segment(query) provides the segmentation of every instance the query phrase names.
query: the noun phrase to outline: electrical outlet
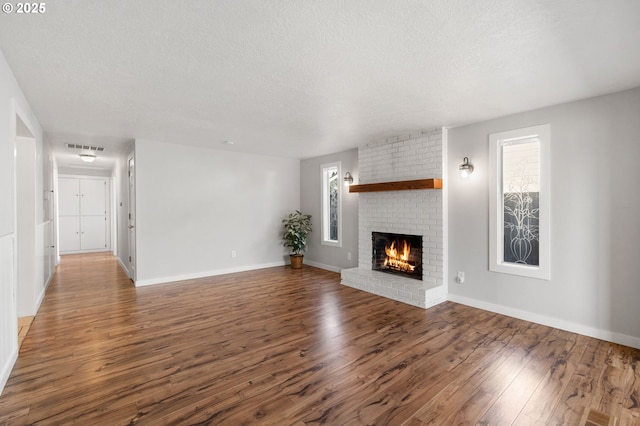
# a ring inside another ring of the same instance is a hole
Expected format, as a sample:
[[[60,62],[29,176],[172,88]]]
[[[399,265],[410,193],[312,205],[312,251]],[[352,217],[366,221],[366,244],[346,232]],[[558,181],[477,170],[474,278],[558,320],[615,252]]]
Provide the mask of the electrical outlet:
[[[458,271],[457,274],[455,281],[460,284],[463,284],[465,280],[465,272],[461,271]]]
[[[351,252],[348,252],[347,255],[347,260],[352,260],[352,256]]]
[[[236,258],[237,254],[235,250],[232,250],[231,252],[231,256],[232,258]]]

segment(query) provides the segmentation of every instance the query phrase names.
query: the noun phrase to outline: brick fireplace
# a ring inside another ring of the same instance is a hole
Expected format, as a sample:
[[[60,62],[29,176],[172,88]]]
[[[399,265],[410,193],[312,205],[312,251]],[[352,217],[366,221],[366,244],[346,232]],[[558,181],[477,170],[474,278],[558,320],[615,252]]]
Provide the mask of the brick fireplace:
[[[438,189],[399,190],[359,193],[359,242],[358,267],[342,270],[342,284],[366,291],[395,300],[425,308],[445,300],[446,294],[444,275],[445,267],[444,250],[446,229],[443,199],[446,193]],[[446,128],[387,139],[362,146],[358,148],[359,184],[365,184],[435,178],[442,179],[446,138]],[[418,279],[375,269],[372,260],[374,249],[373,233],[394,234],[419,237],[421,241],[421,259],[411,261],[420,265],[421,275]]]

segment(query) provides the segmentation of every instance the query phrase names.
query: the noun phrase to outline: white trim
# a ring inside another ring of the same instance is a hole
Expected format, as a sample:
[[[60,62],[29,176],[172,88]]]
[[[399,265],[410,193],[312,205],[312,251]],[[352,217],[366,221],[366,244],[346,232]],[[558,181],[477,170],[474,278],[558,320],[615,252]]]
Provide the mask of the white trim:
[[[550,280],[550,240],[550,211],[550,124],[536,126],[491,134],[489,136],[489,230],[490,243],[489,252],[489,270],[491,271],[541,279]],[[503,262],[503,235],[502,158],[501,143],[515,140],[537,138],[540,142],[540,159],[539,218],[539,266],[536,267]]]
[[[442,282],[440,287],[444,288],[444,293],[442,299],[439,303],[445,302],[449,291],[449,282],[448,278],[449,274],[449,219],[449,179],[445,178],[442,183],[441,195],[442,209]],[[448,177],[448,128],[442,126],[441,131],[442,166],[442,177]],[[429,304],[429,290],[427,290],[427,307],[434,306]]]
[[[54,245],[55,266],[59,265],[61,260],[59,250],[59,230],[58,197],[58,191],[59,187],[58,183],[59,175],[57,165],[55,158],[54,157],[53,164],[53,172],[52,181],[54,194],[53,197],[53,226],[53,240],[52,244]]]
[[[90,253],[107,252],[111,253],[111,250],[108,248],[101,248],[97,249],[83,250],[71,251],[67,251],[63,252],[60,254],[61,256],[73,254],[86,254]]]
[[[112,195],[112,185],[111,178],[107,176],[77,175],[65,173],[63,174],[59,174],[55,184],[59,183],[60,179],[72,179],[95,180],[105,182],[105,215],[107,224],[105,227],[105,242],[106,246],[104,248],[79,250],[72,250],[61,252],[59,246],[59,234],[58,237],[57,245],[58,257],[58,263],[59,263],[60,255],[73,254],[91,253],[112,251],[112,246],[113,236],[112,229],[115,219],[112,215],[112,209],[116,202],[116,199]],[[59,217],[61,217],[56,210],[56,216],[59,225]],[[55,199],[59,199],[59,193],[58,192]],[[58,189],[56,186],[56,192]]]
[[[53,280],[54,275],[55,277],[56,269],[57,265],[54,265],[52,274],[51,275],[45,284],[44,292],[46,295],[46,291],[47,291],[49,286]]]
[[[443,285],[441,285],[436,287],[432,288],[426,290],[425,295],[425,309],[428,309],[432,307],[440,304],[447,301],[447,288]]]
[[[137,173],[135,143],[132,151],[127,156],[126,164],[125,168],[126,172],[124,179],[126,179],[127,199],[127,211],[123,212],[126,218],[120,226],[127,226],[127,251],[129,258],[128,264],[132,267],[127,269],[129,278],[135,282],[138,268],[138,263],[137,224]],[[133,198],[131,195],[131,189],[133,186]],[[132,165],[133,163],[133,174],[131,174]],[[131,213],[133,213],[133,219],[131,219]],[[133,240],[133,251],[131,248]],[[133,224],[133,228],[128,227]],[[133,185],[131,184],[133,180]]]
[[[0,332],[5,334],[7,345],[7,351],[6,358],[1,359],[0,374],[0,396],[4,388],[14,366],[18,356],[18,342],[17,301],[16,296],[17,292],[16,267],[15,269],[16,255],[16,241],[15,234],[12,232],[0,236],[0,255],[3,269],[7,264],[11,267],[3,270],[1,276],[6,274],[10,276],[8,280],[0,284],[7,285],[11,285],[10,290],[12,295],[9,308],[9,312],[5,311],[1,312],[8,317],[8,322],[3,321],[3,328]],[[7,302],[7,299],[2,302]]]
[[[39,310],[42,303],[46,295],[49,286],[52,281],[56,271],[55,270],[55,266],[53,272],[45,283],[44,287],[41,292],[36,301],[36,305],[35,309],[36,315]]]
[[[75,178],[81,179],[85,179],[98,180],[103,181],[111,179],[109,178],[111,177],[107,176],[85,175],[79,174],[59,173],[57,178],[77,179]],[[106,192],[105,197],[109,197],[111,195],[107,193]]]
[[[320,241],[321,245],[336,247],[342,247],[342,195],[344,188],[342,176],[341,161],[337,161],[320,165],[321,177],[321,224]],[[326,187],[327,179],[325,169],[334,167],[337,168],[338,192],[337,241],[325,239],[326,228],[325,217],[327,207],[326,204],[327,198],[325,197],[327,189]]]
[[[0,395],[1,395],[8,380],[11,374],[13,368],[18,357],[18,352],[17,341],[16,341],[13,349],[6,363],[2,368],[0,375]]]
[[[118,212],[117,205],[118,207],[117,186],[117,181],[113,173],[110,179],[110,208],[112,221],[111,219],[110,224],[111,224],[110,231],[110,241],[111,251],[114,256],[117,256],[118,248]]]
[[[330,271],[339,273],[341,272],[343,268],[338,267],[321,263],[309,260],[304,260],[304,263],[310,266]]]
[[[130,274],[128,269],[123,262],[118,256],[115,256],[116,259],[120,267],[121,267],[128,277],[130,277]]]
[[[164,284],[187,280],[203,278],[220,275],[230,274],[240,272],[262,269],[281,266],[285,266],[285,261],[283,261],[260,264],[242,266],[240,267],[220,269],[180,275],[155,278],[134,281],[136,287],[148,286],[158,284]]]
[[[640,349],[640,338],[611,331],[588,326],[577,323],[509,307],[453,294],[448,294],[449,301],[508,316],[567,331],[635,348]]]

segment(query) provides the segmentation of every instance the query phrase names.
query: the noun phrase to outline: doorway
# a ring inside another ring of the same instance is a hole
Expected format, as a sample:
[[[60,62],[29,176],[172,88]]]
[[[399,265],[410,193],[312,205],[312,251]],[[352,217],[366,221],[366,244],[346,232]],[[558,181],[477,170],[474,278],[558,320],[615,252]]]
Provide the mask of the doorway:
[[[17,114],[16,116],[16,128],[15,151],[16,155],[15,170],[15,220],[16,242],[16,299],[17,315],[18,319],[33,317],[37,311],[38,279],[38,268],[36,246],[37,237],[36,210],[36,181],[37,177],[36,164],[36,142],[35,138],[27,126]]]
[[[110,191],[108,187],[109,180],[105,177],[66,175],[60,175],[58,179],[58,212],[59,234],[59,249],[61,254],[93,252],[94,251],[108,251],[110,243],[110,216],[109,199]]]
[[[129,156],[127,161],[128,171],[128,235],[129,257],[128,259],[129,263],[128,268],[130,273],[130,277],[135,283],[136,277],[136,231],[135,226],[136,220],[135,197],[135,161],[133,156]]]

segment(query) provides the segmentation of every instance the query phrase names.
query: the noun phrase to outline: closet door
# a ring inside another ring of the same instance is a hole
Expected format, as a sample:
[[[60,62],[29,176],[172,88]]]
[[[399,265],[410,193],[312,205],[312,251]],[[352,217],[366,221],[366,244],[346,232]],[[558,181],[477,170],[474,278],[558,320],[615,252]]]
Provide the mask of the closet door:
[[[61,252],[70,252],[80,250],[80,237],[79,202],[80,198],[79,179],[75,178],[66,178],[60,177],[58,186],[59,194],[58,198],[59,210],[59,243]]]
[[[59,193],[58,200],[59,216],[79,216],[79,204],[80,192],[79,179],[75,178],[66,178],[60,177],[58,188]]]
[[[96,250],[100,249],[104,250],[106,246],[106,222],[104,214],[103,216],[80,216],[80,223],[81,234],[80,243],[80,250]]]
[[[71,252],[80,250],[81,246],[80,241],[80,216],[59,216],[59,242],[60,252]]]
[[[82,179],[79,181],[80,193],[80,216],[100,216],[104,217],[106,214],[106,180],[86,179]]]
[[[97,250],[106,248],[106,180],[84,179],[80,179],[80,212],[81,250]]]
[[[107,209],[107,187],[105,178],[59,177],[59,240],[61,254],[88,251],[97,251],[107,249],[108,236]]]

